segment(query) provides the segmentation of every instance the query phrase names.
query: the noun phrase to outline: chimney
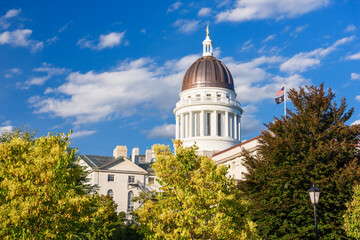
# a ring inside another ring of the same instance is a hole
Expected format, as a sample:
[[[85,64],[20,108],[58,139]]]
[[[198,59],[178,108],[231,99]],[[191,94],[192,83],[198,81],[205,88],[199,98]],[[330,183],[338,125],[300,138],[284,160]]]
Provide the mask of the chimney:
[[[132,162],[136,164],[137,166],[139,163],[139,148],[137,147],[132,149],[132,154],[131,158]]]
[[[146,152],[146,160],[145,158],[146,163],[151,163],[154,158],[154,153],[151,149],[147,149]]]
[[[127,156],[127,147],[124,145],[117,145],[113,152],[113,157],[116,158],[122,157],[126,158]]]

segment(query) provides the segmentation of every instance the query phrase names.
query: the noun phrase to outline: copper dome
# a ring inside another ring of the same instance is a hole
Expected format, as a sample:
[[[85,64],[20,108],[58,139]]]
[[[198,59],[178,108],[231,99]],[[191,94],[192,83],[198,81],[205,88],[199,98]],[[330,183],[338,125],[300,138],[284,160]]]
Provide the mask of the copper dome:
[[[220,61],[214,57],[210,56],[206,56],[200,58],[191,65],[187,71],[184,77],[182,87],[182,91],[193,88],[204,87],[217,87],[229,89],[234,91],[234,85],[232,76],[230,72],[226,66]]]

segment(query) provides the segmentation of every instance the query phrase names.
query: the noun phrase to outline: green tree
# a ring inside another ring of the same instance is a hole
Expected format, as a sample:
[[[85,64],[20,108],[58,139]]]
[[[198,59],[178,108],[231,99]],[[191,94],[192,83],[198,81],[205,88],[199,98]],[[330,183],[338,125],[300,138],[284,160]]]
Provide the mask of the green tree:
[[[121,237],[125,230],[124,219],[116,214],[116,206],[110,197],[89,194],[92,188],[84,184],[86,173],[81,167],[76,164],[77,157],[75,149],[69,147],[68,135],[60,134],[51,134],[37,138],[29,130],[15,129],[14,131],[5,133],[0,136],[0,239],[127,239]]]
[[[183,148],[180,142],[175,142],[176,156],[170,152],[169,147],[158,145],[153,148],[156,155],[156,161],[152,166],[156,174],[160,179],[161,191],[155,194],[152,199],[147,200],[142,207],[138,209],[137,214],[146,239],[248,239],[254,235],[254,225],[248,220],[247,213],[247,202],[242,200],[242,193],[236,188],[235,181],[226,176],[227,170],[226,166],[218,166],[213,161],[206,157],[196,155],[196,148],[192,147],[188,148]]]
[[[346,212],[344,216],[344,220],[345,224],[344,224],[347,235],[356,239],[360,239],[360,185],[356,185],[354,188],[354,193],[351,202],[348,203]]]
[[[319,87],[313,86],[301,88],[297,91],[291,88],[288,95],[294,106],[294,110],[288,112],[288,117],[279,119],[275,117],[274,122],[267,125],[269,131],[263,131],[260,137],[257,154],[244,153],[244,164],[248,171],[244,181],[240,182],[239,186],[252,202],[251,213],[252,219],[257,225],[259,235],[265,239],[314,239],[314,232],[313,211],[307,191],[314,180],[322,191],[318,208],[318,222],[320,239],[347,239],[346,234],[343,228],[343,218],[346,208],[345,203],[351,198],[352,186],[360,177],[359,161],[355,150],[356,138],[360,133],[360,125],[349,126],[344,123],[353,115],[353,109],[347,110],[346,102],[343,98],[339,107],[334,101],[335,94],[329,89],[326,94],[322,83]]]

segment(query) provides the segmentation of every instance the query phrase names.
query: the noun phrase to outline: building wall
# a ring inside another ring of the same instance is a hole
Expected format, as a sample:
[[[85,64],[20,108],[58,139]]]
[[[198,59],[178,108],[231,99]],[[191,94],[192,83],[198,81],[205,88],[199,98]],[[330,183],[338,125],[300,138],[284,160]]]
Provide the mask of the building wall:
[[[228,172],[228,176],[230,176],[236,180],[240,180],[244,179],[244,173],[247,173],[247,169],[243,166],[244,157],[241,156],[242,152],[243,154],[244,149],[251,152],[252,154],[256,154],[256,148],[258,144],[258,137],[243,142],[242,143],[230,148],[223,151],[217,153],[212,156],[212,160],[214,160],[216,164],[219,164],[229,166]]]

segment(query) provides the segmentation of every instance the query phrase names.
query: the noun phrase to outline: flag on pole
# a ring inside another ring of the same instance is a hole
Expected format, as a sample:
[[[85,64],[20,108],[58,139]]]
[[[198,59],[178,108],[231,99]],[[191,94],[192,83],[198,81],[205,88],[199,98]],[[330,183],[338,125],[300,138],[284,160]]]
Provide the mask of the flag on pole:
[[[284,92],[285,88],[283,86],[277,93],[275,96],[278,96],[284,94]]]
[[[285,87],[282,87],[276,94],[275,96],[279,96],[280,97],[276,97],[275,100],[276,103],[279,104],[283,102],[284,102],[284,95]]]
[[[283,101],[284,103],[284,95],[281,96],[276,98],[275,97],[275,102],[278,104],[282,103]]]

